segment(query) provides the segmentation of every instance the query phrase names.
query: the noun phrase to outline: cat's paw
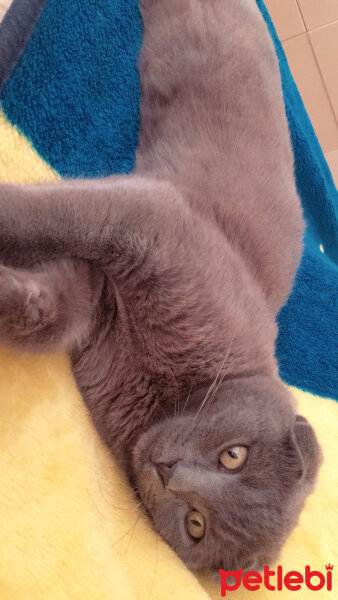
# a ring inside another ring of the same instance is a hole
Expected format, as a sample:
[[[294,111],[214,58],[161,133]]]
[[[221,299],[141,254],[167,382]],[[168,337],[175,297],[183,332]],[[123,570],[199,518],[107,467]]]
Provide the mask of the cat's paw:
[[[0,342],[4,344],[17,345],[29,345],[29,339],[38,335],[55,322],[56,318],[56,309],[54,300],[48,287],[43,284],[35,275],[21,270],[13,269],[0,265]]]

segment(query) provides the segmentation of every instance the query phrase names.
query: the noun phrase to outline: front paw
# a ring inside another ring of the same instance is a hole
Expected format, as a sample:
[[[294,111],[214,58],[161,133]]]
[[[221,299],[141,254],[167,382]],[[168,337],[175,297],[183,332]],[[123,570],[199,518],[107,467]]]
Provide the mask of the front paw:
[[[36,343],[36,338],[43,335],[56,321],[56,311],[54,299],[49,288],[45,286],[36,274],[10,268],[0,265],[0,343],[7,345],[23,347],[29,347],[30,341]]]

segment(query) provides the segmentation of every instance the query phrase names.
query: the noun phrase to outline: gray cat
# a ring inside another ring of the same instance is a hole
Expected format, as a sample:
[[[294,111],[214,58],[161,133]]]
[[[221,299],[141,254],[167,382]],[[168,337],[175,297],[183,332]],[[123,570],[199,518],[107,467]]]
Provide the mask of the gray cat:
[[[300,203],[295,187],[292,154],[277,61],[271,40],[254,0],[143,0],[140,5],[144,22],[144,43],[140,67],[142,88],[141,133],[134,174],[91,181],[81,180],[27,187],[0,185],[0,342],[32,351],[69,351],[74,375],[97,429],[137,489],[156,531],[172,546],[190,568],[259,569],[275,560],[288,534],[296,524],[306,496],[313,488],[321,456],[312,426],[296,414],[291,395],[279,379],[275,357],[276,315],[288,296],[301,255],[303,226]]]

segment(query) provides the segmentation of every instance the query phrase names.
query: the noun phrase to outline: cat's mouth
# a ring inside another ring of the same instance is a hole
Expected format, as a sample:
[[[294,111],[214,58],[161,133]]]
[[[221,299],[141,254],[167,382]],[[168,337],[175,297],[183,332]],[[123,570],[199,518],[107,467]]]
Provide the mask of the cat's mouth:
[[[152,471],[154,475],[154,478],[158,480],[159,483],[165,491],[166,488],[166,485],[164,477],[156,467],[155,465],[152,465]]]
[[[172,490],[168,489],[165,477],[157,467],[151,461],[144,464],[141,472],[137,478],[137,486],[138,492],[148,511],[151,511],[151,508],[155,506],[157,502],[173,499],[178,496]]]
[[[147,469],[147,473],[150,475],[152,485],[162,492],[164,492],[167,494],[172,495],[171,490],[167,488],[169,481],[164,468],[162,470],[162,466],[152,462],[150,462],[146,465]]]

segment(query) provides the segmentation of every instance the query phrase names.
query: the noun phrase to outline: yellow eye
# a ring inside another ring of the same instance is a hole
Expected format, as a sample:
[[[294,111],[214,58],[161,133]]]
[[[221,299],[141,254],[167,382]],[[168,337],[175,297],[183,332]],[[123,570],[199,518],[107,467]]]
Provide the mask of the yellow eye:
[[[187,516],[186,525],[188,531],[191,536],[196,539],[200,539],[204,535],[205,531],[205,520],[202,514],[197,511],[190,511]]]
[[[246,459],[248,451],[245,446],[234,446],[225,450],[224,450],[220,456],[220,461],[224,467],[230,470],[235,470],[242,466]]]

